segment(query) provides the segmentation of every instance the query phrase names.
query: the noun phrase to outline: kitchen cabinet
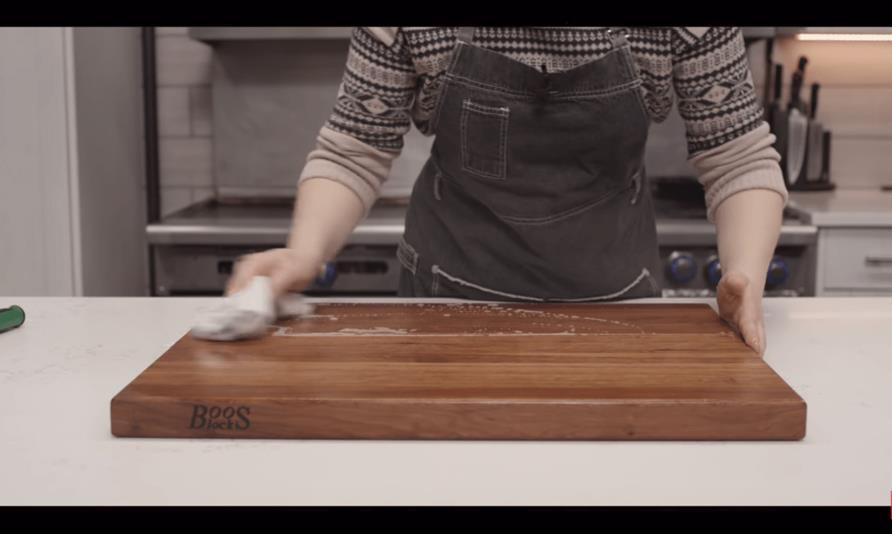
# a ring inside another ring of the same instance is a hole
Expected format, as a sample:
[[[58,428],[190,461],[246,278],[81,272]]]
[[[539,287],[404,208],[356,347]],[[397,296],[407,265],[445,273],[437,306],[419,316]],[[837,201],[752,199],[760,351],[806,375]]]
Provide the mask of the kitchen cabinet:
[[[0,250],[3,260],[0,270],[0,294],[14,296],[142,295],[147,293],[144,200],[140,31],[136,28],[6,28],[0,28],[0,185]]]
[[[892,296],[892,194],[870,189],[849,190],[839,189],[827,192],[791,192],[789,209],[799,215],[802,219],[818,228],[818,242],[815,295],[820,296]]]
[[[824,228],[819,231],[819,274],[820,294],[844,296],[882,295],[892,295],[892,228]]]

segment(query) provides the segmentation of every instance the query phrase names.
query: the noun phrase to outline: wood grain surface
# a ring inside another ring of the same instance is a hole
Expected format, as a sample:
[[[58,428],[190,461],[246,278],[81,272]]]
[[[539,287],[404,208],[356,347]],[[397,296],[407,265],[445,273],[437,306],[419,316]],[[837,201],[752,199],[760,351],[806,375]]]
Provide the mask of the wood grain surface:
[[[390,439],[695,440],[799,440],[805,436],[806,403],[705,304],[356,304],[319,305],[314,315],[271,325],[269,336],[257,340],[225,343],[202,341],[186,335],[111,400],[112,434],[122,437]]]

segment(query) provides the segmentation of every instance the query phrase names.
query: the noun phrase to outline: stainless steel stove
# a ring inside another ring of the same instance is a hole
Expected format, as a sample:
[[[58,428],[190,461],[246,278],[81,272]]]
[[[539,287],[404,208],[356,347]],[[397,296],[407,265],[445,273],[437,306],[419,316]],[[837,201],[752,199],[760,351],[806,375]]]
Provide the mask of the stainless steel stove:
[[[664,297],[706,297],[715,295],[715,288],[721,276],[721,267],[719,262],[715,226],[706,220],[706,208],[702,187],[693,177],[663,177],[651,181],[651,193],[657,218],[657,232],[663,268],[659,275]],[[792,211],[784,210],[782,228],[774,256],[768,268],[765,296],[814,296],[818,229],[805,223]]]
[[[221,295],[237,257],[252,252],[285,245],[290,230],[293,198],[221,198],[191,206],[147,227],[148,240],[152,246],[155,271],[154,292],[159,295]],[[714,226],[706,220],[702,191],[691,178],[653,180],[651,190],[655,205],[660,252],[665,268],[659,275],[665,297],[711,296],[720,275]],[[400,267],[396,259],[397,242],[402,234],[408,199],[381,199],[356,229],[334,262],[334,279],[319,281],[307,290],[308,295],[396,295]],[[814,296],[817,229],[802,222],[791,213],[786,213],[776,253],[769,270],[767,295]]]
[[[155,269],[154,292],[158,295],[221,295],[235,263],[241,255],[286,245],[291,225],[293,198],[221,198],[207,201],[181,210],[146,228],[148,239],[152,246]],[[396,295],[399,277],[399,264],[396,258],[396,245],[403,232],[407,201],[403,199],[382,199],[374,206],[369,215],[355,230],[347,244],[335,260],[334,278],[320,281],[306,290],[309,295]]]

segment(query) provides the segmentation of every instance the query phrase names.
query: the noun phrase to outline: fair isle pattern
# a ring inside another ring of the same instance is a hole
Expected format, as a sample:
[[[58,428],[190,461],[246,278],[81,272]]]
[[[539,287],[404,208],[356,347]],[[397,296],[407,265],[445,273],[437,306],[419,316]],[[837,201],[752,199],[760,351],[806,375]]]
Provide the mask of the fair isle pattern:
[[[686,123],[688,148],[690,156],[719,146],[756,128],[762,122],[762,110],[757,101],[740,29],[727,27],[697,28],[644,27],[629,29],[629,42],[642,82],[644,100],[652,119],[658,123],[665,119],[674,103],[673,90],[677,97],[679,113]],[[336,104],[326,127],[353,137],[382,151],[399,152],[412,122],[423,134],[432,135],[431,119],[436,109],[442,81],[455,47],[458,27],[396,28],[391,39],[382,39],[381,35],[392,35],[383,29],[354,28],[346,68]],[[544,65],[549,72],[561,72],[601,57],[613,47],[605,28],[485,27],[476,29],[474,42],[478,46],[498,52],[537,69]]]

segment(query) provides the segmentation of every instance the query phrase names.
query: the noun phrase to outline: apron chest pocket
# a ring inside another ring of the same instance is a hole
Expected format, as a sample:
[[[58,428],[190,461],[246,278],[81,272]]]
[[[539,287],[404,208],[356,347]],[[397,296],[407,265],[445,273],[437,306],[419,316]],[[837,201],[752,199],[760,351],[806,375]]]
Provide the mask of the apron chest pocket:
[[[464,99],[462,104],[461,119],[461,146],[462,170],[485,178],[504,180],[506,176],[507,150],[507,135],[509,115],[509,108],[486,105],[474,102],[469,99]]]

